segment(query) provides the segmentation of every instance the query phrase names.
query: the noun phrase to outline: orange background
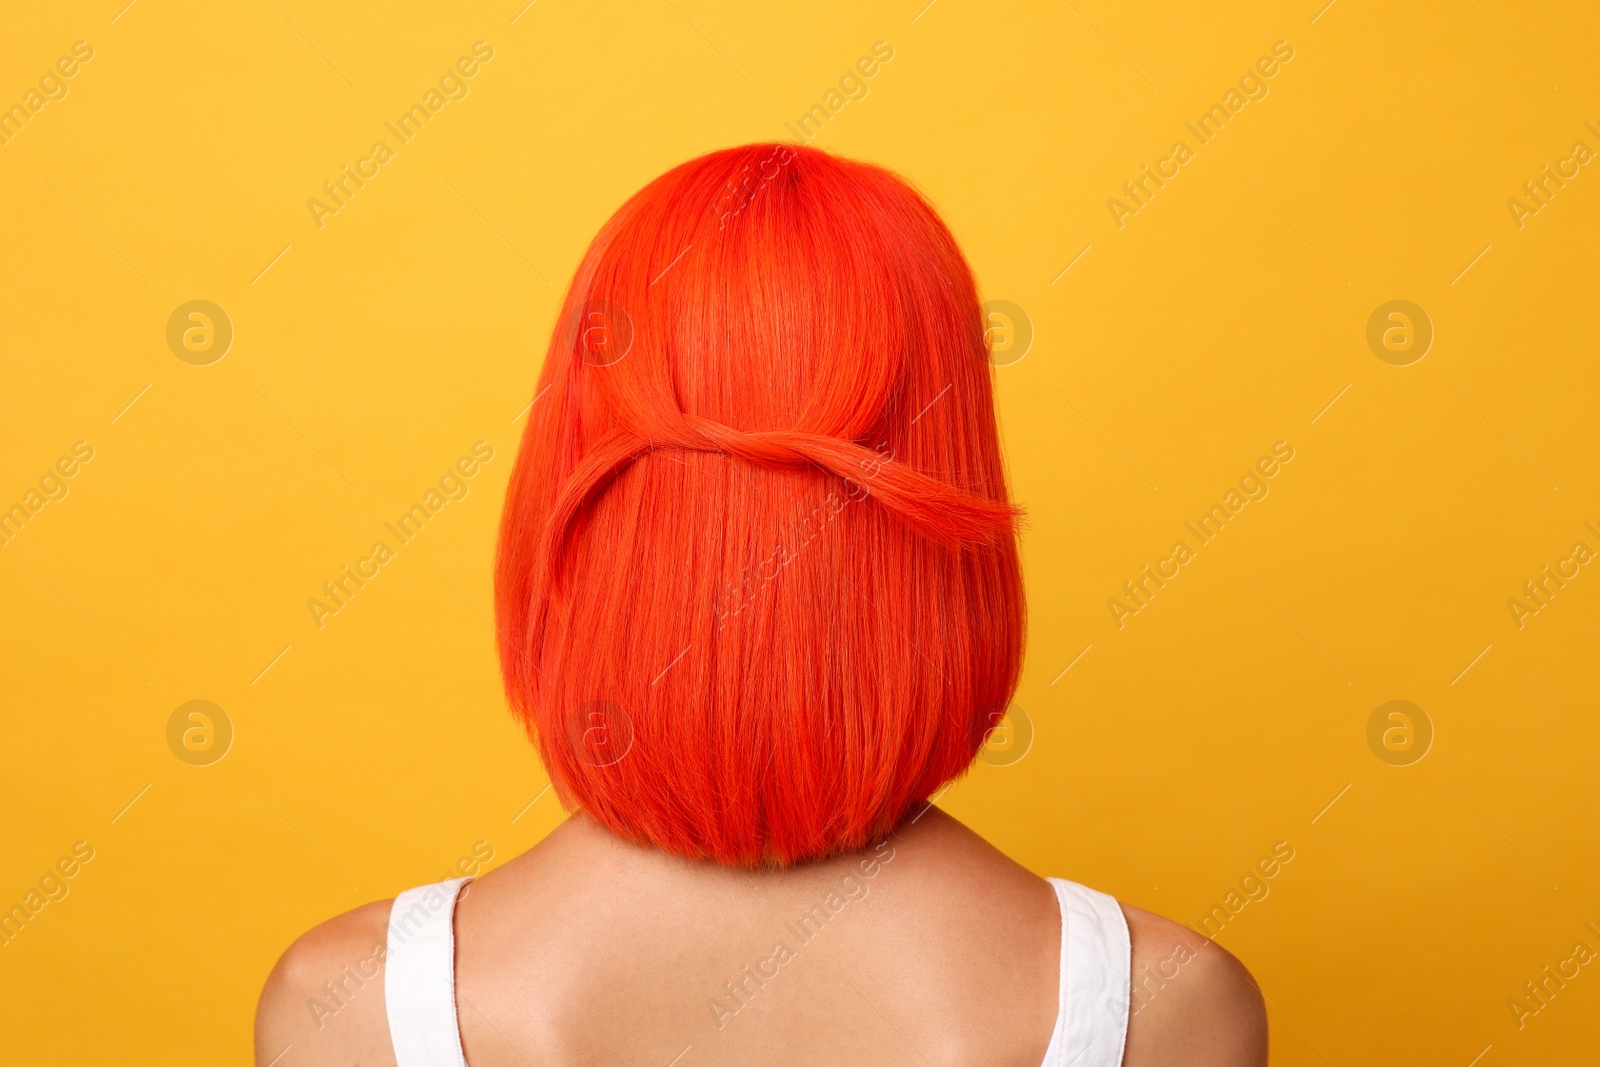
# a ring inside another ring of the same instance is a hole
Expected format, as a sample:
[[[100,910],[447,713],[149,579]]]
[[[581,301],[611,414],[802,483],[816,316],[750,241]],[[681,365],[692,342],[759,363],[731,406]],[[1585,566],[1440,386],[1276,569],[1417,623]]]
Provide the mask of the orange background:
[[[5,716],[0,908],[22,903],[80,840],[94,852],[0,953],[0,1025],[8,1063],[216,1063],[246,1060],[255,995],[278,951],[318,919],[537,842],[561,817],[534,755],[503,708],[491,641],[489,565],[500,498],[560,294],[590,236],[625,197],[667,167],[715,147],[782,137],[880,40],[894,56],[824,123],[814,143],[903,172],[940,208],[968,252],[986,296],[1022,309],[997,332],[1000,415],[1015,494],[1028,508],[1029,661],[1009,732],[941,802],[1022,862],[1196,924],[1282,841],[1294,854],[1218,936],[1252,968],[1269,999],[1274,1063],[1538,1064],[1589,1060],[1600,1037],[1600,974],[1589,964],[1522,1024],[1507,1002],[1581,940],[1600,951],[1596,696],[1600,574],[1587,564],[1520,626],[1508,603],[1581,540],[1600,550],[1599,381],[1593,350],[1600,174],[1579,163],[1536,214],[1507,206],[1582,141],[1600,150],[1600,24],[1584,4],[1172,3],[737,4],[695,0],[339,8],[290,0],[223,5],[113,0],[19,8],[0,37],[0,104],[20,102],[79,40],[94,51],[0,149],[7,226],[0,291],[0,508],[59,491],[0,546]],[[494,458],[321,629],[305,604],[481,440]],[[307,205],[480,40],[494,56],[320,228]],[[1185,531],[1281,440],[1294,454],[1209,545]],[[1368,318],[1391,299],[1417,305],[1435,335],[1421,360],[1368,347]],[[229,350],[174,354],[167,321],[189,300],[212,301],[233,327]],[[1293,53],[1207,144],[1187,129],[1282,40]],[[1182,538],[1195,555],[1120,628],[1107,603]],[[234,735],[222,760],[186,749],[173,712],[194,699],[218,706]],[[1182,139],[1193,155],[1139,206],[1123,190]],[[57,484],[45,474],[81,440],[94,455]],[[1392,699],[1416,705],[1406,723],[1368,720]],[[1020,359],[1004,328],[1034,335]]]

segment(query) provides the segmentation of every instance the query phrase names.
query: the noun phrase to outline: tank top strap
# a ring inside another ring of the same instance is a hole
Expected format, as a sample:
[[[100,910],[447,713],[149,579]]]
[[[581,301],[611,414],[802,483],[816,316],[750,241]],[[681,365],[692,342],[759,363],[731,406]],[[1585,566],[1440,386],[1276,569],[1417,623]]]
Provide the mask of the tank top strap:
[[[398,1067],[466,1067],[460,1036],[455,1000],[453,913],[461,887],[472,879],[460,878],[408,890],[395,897],[388,927],[384,985],[388,1024]]]
[[[1067,880],[1051,878],[1061,911],[1061,931],[1058,1018],[1044,1067],[1121,1067],[1129,1021],[1131,974],[1131,943],[1126,920],[1115,898]]]

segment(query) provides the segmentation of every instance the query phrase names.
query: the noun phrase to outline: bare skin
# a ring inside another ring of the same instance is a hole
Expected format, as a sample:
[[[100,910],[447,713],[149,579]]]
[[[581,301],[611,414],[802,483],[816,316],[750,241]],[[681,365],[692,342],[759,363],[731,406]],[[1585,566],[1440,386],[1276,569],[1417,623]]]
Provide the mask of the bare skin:
[[[466,887],[457,909],[457,1004],[466,1059],[474,1067],[562,1064],[643,1064],[652,1067],[763,1063],[803,1064],[1010,1065],[1040,1067],[1057,1015],[1060,920],[1053,889],[935,807],[879,847],[788,870],[746,872],[678,859],[622,841],[582,816],[571,818],[535,847]],[[1124,1067],[1257,1067],[1266,1063],[1266,1022],[1260,995],[1246,970],[1224,950],[1177,923],[1123,904],[1131,935],[1134,996]],[[256,1062],[263,1067],[290,1047],[275,1067],[395,1064],[387,1028],[381,971],[358,988],[345,974],[372,974],[375,947],[384,945],[391,901],[356,908],[307,932],[280,959],[263,990],[256,1021]],[[336,1013],[323,983],[344,979],[345,993]]]

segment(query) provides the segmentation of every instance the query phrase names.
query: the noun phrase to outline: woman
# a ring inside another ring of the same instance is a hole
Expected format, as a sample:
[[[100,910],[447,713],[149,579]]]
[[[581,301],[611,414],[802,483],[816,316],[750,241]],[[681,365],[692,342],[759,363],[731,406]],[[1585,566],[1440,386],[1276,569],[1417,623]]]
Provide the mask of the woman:
[[[1019,676],[1025,607],[1014,532],[1020,512],[1007,501],[978,299],[968,264],[934,211],[896,176],[797,145],[756,145],[709,154],[671,170],[631,198],[598,234],[575,277],[546,360],[503,512],[496,581],[500,658],[510,704],[529,729],[571,818],[534,848],[471,884],[451,881],[360,908],[314,929],[289,949],[267,982],[257,1018],[258,1061],[300,1064],[791,1064],[1241,1065],[1265,1063],[1265,1015],[1250,976],[1227,953],[1181,926],[1073,883],[1034,877],[928,801],[966,769],[1007,706]]]

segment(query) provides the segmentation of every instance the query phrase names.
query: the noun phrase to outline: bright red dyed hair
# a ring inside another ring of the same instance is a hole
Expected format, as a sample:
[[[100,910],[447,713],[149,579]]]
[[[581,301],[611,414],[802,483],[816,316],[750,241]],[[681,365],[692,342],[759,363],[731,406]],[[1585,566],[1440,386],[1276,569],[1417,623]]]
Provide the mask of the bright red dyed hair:
[[[863,845],[892,829],[912,806],[964,771],[1006,707],[1018,680],[1025,605],[994,414],[983,324],[970,267],[933,209],[896,175],[804,146],[761,144],[715,152],[673,168],[630,198],[598,233],[573,280],[547,354],[503,510],[495,585],[502,671],[511,705],[532,733],[562,800],[630,839],[728,864],[788,864]]]

